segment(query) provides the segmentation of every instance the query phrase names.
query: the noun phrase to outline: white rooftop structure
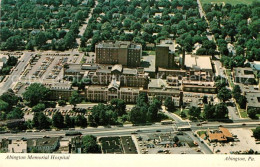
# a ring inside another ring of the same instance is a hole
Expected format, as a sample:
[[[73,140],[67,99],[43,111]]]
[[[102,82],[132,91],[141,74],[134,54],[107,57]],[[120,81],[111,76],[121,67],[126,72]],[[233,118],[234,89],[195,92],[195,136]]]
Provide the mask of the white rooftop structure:
[[[155,13],[154,17],[157,17],[161,18],[162,17],[162,13]]]
[[[227,44],[228,51],[234,55],[236,55],[236,51],[234,46],[230,43]]]
[[[194,50],[191,52],[194,54],[196,54],[197,50],[201,48],[202,46],[202,44],[201,44],[197,42],[197,43],[194,44]]]
[[[170,17],[174,17],[176,15],[174,13],[170,13],[168,14]]]
[[[186,55],[185,58],[185,65],[188,69],[189,68],[197,70],[212,70],[212,68],[210,56],[202,56],[190,55]]]

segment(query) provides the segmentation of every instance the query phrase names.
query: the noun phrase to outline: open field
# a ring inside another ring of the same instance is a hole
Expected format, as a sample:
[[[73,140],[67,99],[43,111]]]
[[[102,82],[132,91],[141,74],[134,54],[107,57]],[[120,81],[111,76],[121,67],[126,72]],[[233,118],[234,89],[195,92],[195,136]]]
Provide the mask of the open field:
[[[240,3],[249,5],[255,0],[201,0],[202,4],[214,2],[219,3],[223,2],[232,4],[233,5],[240,4],[242,4]]]

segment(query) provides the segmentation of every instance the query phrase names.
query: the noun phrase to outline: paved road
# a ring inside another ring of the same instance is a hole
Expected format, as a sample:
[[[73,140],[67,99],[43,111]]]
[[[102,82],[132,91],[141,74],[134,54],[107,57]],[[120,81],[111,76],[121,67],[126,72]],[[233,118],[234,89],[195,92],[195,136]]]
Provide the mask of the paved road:
[[[79,28],[79,34],[78,34],[80,37],[83,36],[84,33],[87,27],[89,21],[92,16],[93,11],[97,5],[98,3],[98,1],[95,1],[95,5],[92,9],[91,7],[88,18],[86,18],[85,23],[83,23],[82,27]],[[80,38],[77,38],[76,40],[79,45],[80,43]]]
[[[98,136],[103,136],[124,135],[129,135],[133,132],[137,130],[141,130],[140,134],[141,133],[155,133],[157,129],[158,130],[165,131],[172,131],[173,129],[173,125],[162,125],[159,123],[156,124],[144,126],[138,126],[126,125],[123,127],[119,127],[113,126],[110,128],[106,128],[101,126],[96,128],[90,127],[83,129],[76,129],[76,131],[80,131],[83,135],[90,134],[92,134]],[[9,138],[18,139],[22,137],[33,138],[39,137],[43,137],[44,135],[48,135],[52,137],[56,136],[60,136],[66,134],[64,133],[71,130],[58,131],[54,131],[53,129],[53,131],[43,132],[27,132],[29,133],[24,132],[15,134],[10,133],[2,134],[0,135],[0,139],[5,138]],[[260,124],[259,120],[255,122],[247,122],[245,126],[242,125],[242,123],[226,123],[220,124],[223,126],[227,128],[250,128],[258,126]],[[204,124],[201,126],[197,126],[193,124],[191,128],[193,131],[201,129],[216,129],[218,128],[220,123],[210,123],[208,124]]]
[[[215,75],[217,76],[221,75],[219,76],[225,77],[224,70],[220,61],[218,60],[214,60],[211,62],[213,62],[215,69]]]
[[[166,110],[165,106],[162,106],[162,110],[164,114],[171,118],[175,120],[176,123],[188,122],[183,120],[180,118],[180,117],[175,114],[170,112]]]
[[[160,130],[162,132],[168,132],[173,131],[174,127],[173,125],[161,125],[158,123],[153,125],[145,126],[138,126],[126,125],[123,127],[116,127],[114,126],[110,128],[100,127],[95,128],[91,127],[90,127],[83,129],[77,129],[75,130],[80,132],[84,135],[106,136],[118,136],[131,135],[131,133],[136,131],[139,130],[138,134],[143,134],[156,133],[157,130]],[[14,134],[10,133],[2,134],[0,135],[0,139],[6,138],[13,139],[20,139],[24,137],[27,138],[40,138],[44,136],[55,137],[63,136],[64,138],[65,133],[70,131],[72,130],[56,131],[52,130],[54,131],[40,132],[25,132]],[[193,124],[192,125],[192,131],[186,131],[186,132],[194,141],[198,143],[203,153],[210,154],[212,153],[209,148],[204,144],[206,143],[201,143],[199,138],[194,136],[194,131],[204,129],[217,129],[219,125],[219,123],[211,123],[209,124],[204,124],[201,126],[197,126]],[[252,122],[248,123],[244,126],[240,123],[236,123],[228,124],[226,123],[222,124],[224,127],[229,128],[240,128],[245,127],[250,129],[260,124],[259,120],[258,122]],[[66,136],[65,136],[65,138],[70,138]]]
[[[0,91],[0,95],[1,95],[5,92],[10,88],[11,88],[12,84],[13,84],[18,81],[20,76],[21,76],[21,74],[29,61],[31,57],[32,52],[24,52],[24,54],[20,61],[20,62],[14,70],[9,76],[9,77],[5,83],[4,80],[1,84]]]
[[[241,119],[238,114],[236,114],[237,111],[236,107],[229,106],[226,108],[228,108],[230,119],[234,120],[233,121]]]
[[[202,144],[199,138],[194,136],[194,132],[189,131],[185,133],[188,134],[191,138],[191,139],[197,143],[198,143],[198,144],[200,148],[204,153],[205,154],[213,154],[213,153],[210,149],[204,142]]]
[[[204,17],[208,25],[208,26],[210,30],[210,22],[208,20],[206,16],[206,13],[204,11],[200,0],[197,0],[198,6],[199,7],[199,11],[201,18]],[[216,43],[215,37],[216,36],[212,35],[212,38],[215,43]],[[216,50],[219,51],[218,46],[218,45],[215,46],[217,47]]]

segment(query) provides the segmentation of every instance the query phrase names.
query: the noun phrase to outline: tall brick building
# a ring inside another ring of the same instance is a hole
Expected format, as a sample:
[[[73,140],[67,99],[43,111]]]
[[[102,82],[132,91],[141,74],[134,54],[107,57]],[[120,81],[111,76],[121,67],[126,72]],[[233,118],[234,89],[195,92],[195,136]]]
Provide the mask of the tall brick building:
[[[122,64],[123,66],[130,67],[139,67],[142,53],[142,46],[138,44],[131,43],[130,41],[118,41],[114,43],[110,42],[104,42],[98,43],[95,47],[96,59],[96,63],[103,64]]]
[[[157,45],[156,48],[156,62],[155,60],[156,64],[156,68],[160,67],[163,68],[173,68],[175,67],[174,58],[174,54],[169,50],[169,46],[161,45]]]

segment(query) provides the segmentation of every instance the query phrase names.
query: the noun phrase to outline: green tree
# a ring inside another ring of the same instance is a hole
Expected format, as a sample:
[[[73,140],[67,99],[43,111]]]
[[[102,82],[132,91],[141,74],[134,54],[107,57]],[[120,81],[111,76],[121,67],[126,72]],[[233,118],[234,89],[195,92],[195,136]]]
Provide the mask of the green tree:
[[[87,119],[82,115],[77,115],[76,119],[75,120],[75,124],[76,126],[85,127],[87,126]]]
[[[78,11],[75,16],[75,19],[79,21],[84,21],[84,16],[82,11]]]
[[[179,142],[179,139],[176,135],[173,139],[174,142],[177,143]]]
[[[15,66],[17,64],[18,60],[19,59],[13,56],[8,56],[8,60],[6,64],[9,66]]]
[[[6,41],[11,35],[12,37],[12,32],[10,31],[8,27],[3,27],[0,29],[0,33],[1,39],[2,41]]]
[[[201,109],[198,107],[196,107],[192,106],[189,110],[188,112],[191,117],[194,118],[199,118],[201,113]]]
[[[83,153],[101,153],[101,149],[99,145],[97,143],[97,138],[95,136],[91,135],[86,135],[88,136],[84,136],[82,139],[83,145]]]
[[[70,128],[74,127],[74,122],[72,118],[68,115],[65,116],[65,121],[66,127]]]
[[[148,121],[153,122],[151,121],[156,121],[158,117],[158,106],[157,108],[156,104],[151,104],[148,109],[147,116]]]
[[[69,103],[74,106],[72,107],[75,108],[77,104],[81,102],[81,99],[78,92],[77,91],[73,91],[71,96],[69,100]]]
[[[158,110],[161,109],[162,104],[161,100],[160,102],[157,98],[154,98],[152,104],[154,104]]]
[[[220,103],[215,105],[215,109],[214,118],[219,119],[226,119],[228,116],[228,109],[225,103]]]
[[[70,31],[65,35],[64,40],[65,47],[68,48],[66,49],[73,48],[73,46],[74,46],[76,41],[76,37],[74,33]]]
[[[137,105],[140,106],[144,106],[148,104],[148,97],[146,93],[140,93],[137,99]]]
[[[125,19],[123,23],[124,27],[130,27],[132,22],[130,19]]]
[[[11,51],[15,50],[22,49],[22,48],[24,45],[22,38],[20,35],[15,35],[17,36],[12,36],[8,38],[4,46],[5,49],[8,50],[13,50]]]
[[[12,89],[9,89],[8,91],[4,93],[0,96],[0,100],[2,100],[7,103],[8,103],[8,109],[11,110],[13,106],[17,105],[17,104],[19,101],[19,97],[15,95],[15,94]]]
[[[231,95],[231,91],[225,87],[221,88],[218,92],[217,97],[224,102],[228,100],[232,97]]]
[[[166,99],[164,103],[164,104],[166,108],[169,112],[173,112],[175,109],[174,102],[172,98],[170,97],[166,98]]]
[[[6,102],[2,100],[0,100],[0,111],[7,111],[9,107],[9,104]]]
[[[232,91],[232,94],[233,96],[236,100],[239,99],[239,98],[241,94],[241,90],[239,85],[235,85]]]
[[[24,114],[22,110],[20,109],[22,108],[17,107],[12,110],[12,111],[7,114],[7,119],[22,119],[24,116]]]
[[[260,139],[260,126],[256,127],[256,128],[253,132],[253,134],[256,139]]]
[[[35,37],[35,41],[37,46],[41,47],[46,44],[47,39],[44,32],[39,32]]]
[[[110,102],[114,109],[114,112],[115,110],[118,114],[120,116],[124,115],[126,112],[126,105],[124,101],[125,100],[117,99],[112,99],[111,102]]]
[[[237,101],[241,109],[245,109],[246,107],[247,102],[247,98],[245,96],[241,95],[238,99]]]
[[[48,129],[50,127],[51,123],[50,119],[41,112],[37,113],[35,113],[33,119],[33,127],[37,128],[38,129]]]
[[[214,118],[214,114],[215,110],[214,106],[209,104],[210,105],[205,105],[204,109],[203,116],[205,119],[213,119]]]
[[[208,104],[208,100],[207,96],[203,96],[203,100],[202,100],[204,104]]]
[[[40,103],[38,104],[33,107],[32,108],[32,112],[41,112],[46,108],[45,105],[46,104]]]
[[[130,118],[129,118],[132,123],[135,124],[146,123],[146,118],[147,120],[146,116],[147,112],[147,108],[143,106],[142,107],[138,106],[136,106],[132,108],[130,114]]]
[[[43,102],[43,101],[47,100],[48,97],[50,93],[50,90],[43,85],[38,83],[32,83],[23,94],[23,98],[27,101],[28,101],[30,106],[33,106],[39,103],[39,102]]]
[[[53,116],[52,118],[52,122],[53,126],[60,129],[64,127],[64,118],[62,114],[60,113],[62,112],[56,112]]]
[[[258,113],[260,113],[256,108],[249,108],[247,112],[248,116],[252,119],[257,119],[259,118],[255,115]]]
[[[58,103],[59,106],[65,106],[66,105],[66,101],[64,100],[59,100]]]

